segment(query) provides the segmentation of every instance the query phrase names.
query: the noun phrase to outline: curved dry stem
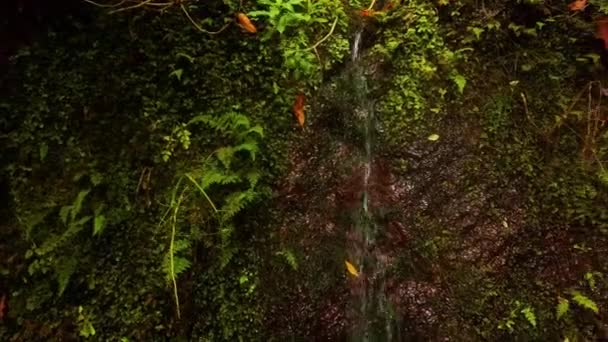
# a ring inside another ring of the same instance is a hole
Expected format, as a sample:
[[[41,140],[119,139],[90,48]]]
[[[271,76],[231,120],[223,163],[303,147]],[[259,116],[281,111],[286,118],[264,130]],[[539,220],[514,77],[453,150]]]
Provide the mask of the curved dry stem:
[[[90,0],[83,0],[86,2],[99,7],[106,8],[113,8],[121,6],[121,5],[127,1],[128,0],[123,0],[118,3],[110,5],[101,4]]]
[[[145,6],[164,6],[172,4],[172,2],[163,2],[161,3],[157,2],[153,2],[153,0],[145,0],[134,5],[120,8],[115,10],[110,11],[109,13],[112,14],[137,8]]]
[[[231,23],[230,22],[225,25],[220,29],[217,31],[209,31],[204,29],[194,21],[187,10],[183,4],[179,4],[182,10],[186,16],[196,29],[200,31],[201,32],[206,33],[212,35],[218,34],[225,30]]]
[[[321,44],[329,38],[333,33],[337,24],[338,18],[339,17],[336,17],[328,34],[321,39],[311,47],[306,50],[314,50]]]
[[[370,5],[367,10],[369,11],[373,9],[373,7],[375,4],[376,0],[372,0],[372,1]]]

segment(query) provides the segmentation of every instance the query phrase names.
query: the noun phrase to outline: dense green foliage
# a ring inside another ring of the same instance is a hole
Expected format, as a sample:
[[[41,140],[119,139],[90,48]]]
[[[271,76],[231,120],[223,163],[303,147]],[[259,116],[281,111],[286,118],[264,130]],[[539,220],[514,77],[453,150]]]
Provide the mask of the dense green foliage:
[[[563,1],[392,1],[378,1],[372,12],[360,12],[371,4],[358,1],[265,0],[254,3],[216,0],[176,6],[161,12],[138,10],[109,14],[104,9],[83,3],[85,15],[65,18],[11,58],[10,70],[0,79],[1,183],[8,191],[0,231],[0,293],[9,309],[1,308],[0,340],[57,340],[144,341],[177,338],[207,341],[280,340],[291,337],[342,336],[346,324],[327,324],[334,334],[314,330],[321,323],[291,322],[275,332],[276,307],[302,309],[308,321],[322,322],[323,295],[343,299],[349,287],[342,272],[345,244],[314,232],[313,222],[297,222],[301,234],[286,239],[280,223],[299,221],[302,208],[281,208],[284,184],[301,170],[298,158],[315,137],[348,136],[360,128],[353,107],[362,93],[372,98],[378,123],[374,152],[386,160],[392,178],[411,181],[411,173],[431,176],[424,188],[440,184],[459,207],[454,220],[445,222],[438,192],[409,207],[402,203],[387,205],[378,221],[398,219],[409,228],[409,241],[392,249],[391,281],[433,283],[438,297],[424,304],[446,316],[427,324],[405,304],[394,310],[404,316],[403,337],[430,339],[456,335],[463,340],[585,340],[593,337],[606,317],[608,205],[608,130],[605,104],[605,51],[592,34],[596,20],[608,7],[607,1],[590,1],[584,12],[571,12]],[[361,67],[370,89],[353,89],[349,65],[352,35],[363,30]],[[291,115],[295,94],[306,94],[306,126],[301,130]],[[493,232],[498,247],[468,238],[477,225]],[[255,34],[243,30],[234,20],[235,12],[247,13],[259,31]],[[479,247],[482,256],[474,260],[459,259],[464,247]],[[319,179],[302,180],[304,191],[324,193],[322,187],[306,187],[323,179],[319,166]],[[331,164],[337,173],[348,175],[357,167]],[[315,240],[324,247],[310,253],[308,240]],[[448,150],[456,151],[443,159],[432,154]],[[472,224],[461,223],[468,216],[483,217]],[[285,312],[285,320],[303,317]],[[315,206],[319,216],[332,216]],[[225,25],[217,34],[204,33]],[[481,252],[498,255],[498,262]],[[275,304],[284,299],[304,301]]]

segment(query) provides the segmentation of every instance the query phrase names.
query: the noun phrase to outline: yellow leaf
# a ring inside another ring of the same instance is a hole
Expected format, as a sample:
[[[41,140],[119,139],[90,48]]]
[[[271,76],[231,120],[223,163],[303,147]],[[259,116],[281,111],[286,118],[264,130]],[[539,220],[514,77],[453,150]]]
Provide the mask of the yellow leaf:
[[[354,265],[349,262],[350,261],[345,260],[345,263],[347,271],[352,275],[356,277],[359,277],[359,273]]]
[[[437,134],[431,134],[427,139],[431,141],[437,141],[439,139],[439,135]]]

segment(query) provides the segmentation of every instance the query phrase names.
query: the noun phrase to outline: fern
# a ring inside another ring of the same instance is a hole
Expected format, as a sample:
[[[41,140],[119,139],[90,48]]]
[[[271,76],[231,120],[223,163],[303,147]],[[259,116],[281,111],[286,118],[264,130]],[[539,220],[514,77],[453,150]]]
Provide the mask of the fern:
[[[578,305],[589,310],[593,311],[593,312],[598,314],[599,310],[596,303],[592,300],[577,291],[573,291],[572,294],[572,300]]]
[[[558,303],[556,307],[556,315],[558,320],[566,314],[569,310],[569,302],[567,299],[559,297],[561,298],[558,299]]]
[[[199,177],[203,179],[200,183],[200,186],[203,190],[207,190],[210,186],[215,184],[224,185],[240,183],[241,179],[239,175],[235,173],[226,173],[221,171],[216,168],[208,168],[204,168],[203,175]]]
[[[77,258],[66,257],[61,260],[58,264],[55,269],[55,274],[58,285],[58,296],[61,296],[65,290],[73,273],[74,273],[78,264]]]
[[[191,267],[191,262],[184,256],[191,248],[192,241],[186,238],[175,239],[179,232],[177,225],[180,208],[185,205],[183,200],[198,197],[190,195],[199,193],[212,209],[220,242],[219,264],[222,268],[228,264],[238,249],[232,244],[234,229],[233,220],[236,215],[258,198],[259,194],[255,188],[262,175],[250,165],[255,159],[256,155],[259,151],[257,139],[263,136],[263,129],[259,126],[251,127],[248,118],[236,113],[229,113],[221,116],[199,115],[190,120],[187,125],[198,123],[207,125],[222,135],[230,137],[234,144],[220,147],[212,153],[198,169],[184,174],[184,176],[179,178],[171,193],[170,207],[161,221],[161,226],[165,221],[165,217],[169,216],[171,229],[168,250],[163,260],[162,267],[167,280],[172,285],[177,315],[180,319],[179,299],[177,288],[177,277]],[[190,183],[181,184],[185,177]],[[222,203],[219,209],[214,203]]]
[[[188,260],[176,256],[177,252],[182,251],[188,247],[190,243],[179,240],[176,241],[177,223],[177,219],[182,200],[183,200],[184,191],[176,198],[177,193],[180,188],[181,178],[174,188],[172,193],[170,210],[172,210],[171,225],[171,233],[170,237],[169,250],[165,259],[166,260],[165,273],[167,278],[171,283],[173,287],[173,291],[178,319],[181,318],[179,303],[179,299],[177,287],[177,279],[178,275],[186,270],[190,266]]]
[[[521,312],[529,323],[535,328],[536,328],[537,324],[536,317],[531,307],[525,307],[525,308],[521,310]]]
[[[191,267],[191,262],[184,257],[173,255],[173,266],[171,266],[171,257],[169,252],[167,252],[164,259],[163,266],[163,270],[165,274],[167,282],[172,283],[174,277],[177,278],[181,274],[186,271]]]
[[[287,263],[293,270],[297,271],[298,267],[297,259],[296,259],[295,255],[292,251],[288,249],[284,249],[276,253],[276,255],[281,256],[284,258]]]

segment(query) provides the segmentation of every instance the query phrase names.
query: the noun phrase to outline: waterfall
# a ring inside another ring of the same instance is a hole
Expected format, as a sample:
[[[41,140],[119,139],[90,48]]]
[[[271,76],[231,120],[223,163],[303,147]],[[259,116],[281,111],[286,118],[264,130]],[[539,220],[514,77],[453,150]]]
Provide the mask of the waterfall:
[[[389,314],[388,303],[384,292],[385,265],[378,261],[376,242],[380,227],[375,223],[373,209],[370,205],[372,198],[370,185],[372,181],[373,147],[374,130],[375,124],[373,99],[370,99],[365,72],[360,62],[362,31],[358,31],[354,37],[351,53],[353,66],[351,77],[351,86],[355,89],[356,103],[354,117],[359,121],[363,137],[363,156],[362,161],[363,175],[361,196],[362,200],[359,218],[355,225],[355,234],[360,238],[362,246],[353,253],[360,270],[361,276],[356,286],[359,287],[355,297],[356,327],[351,336],[351,341],[392,341],[397,340],[394,336],[395,323]]]

